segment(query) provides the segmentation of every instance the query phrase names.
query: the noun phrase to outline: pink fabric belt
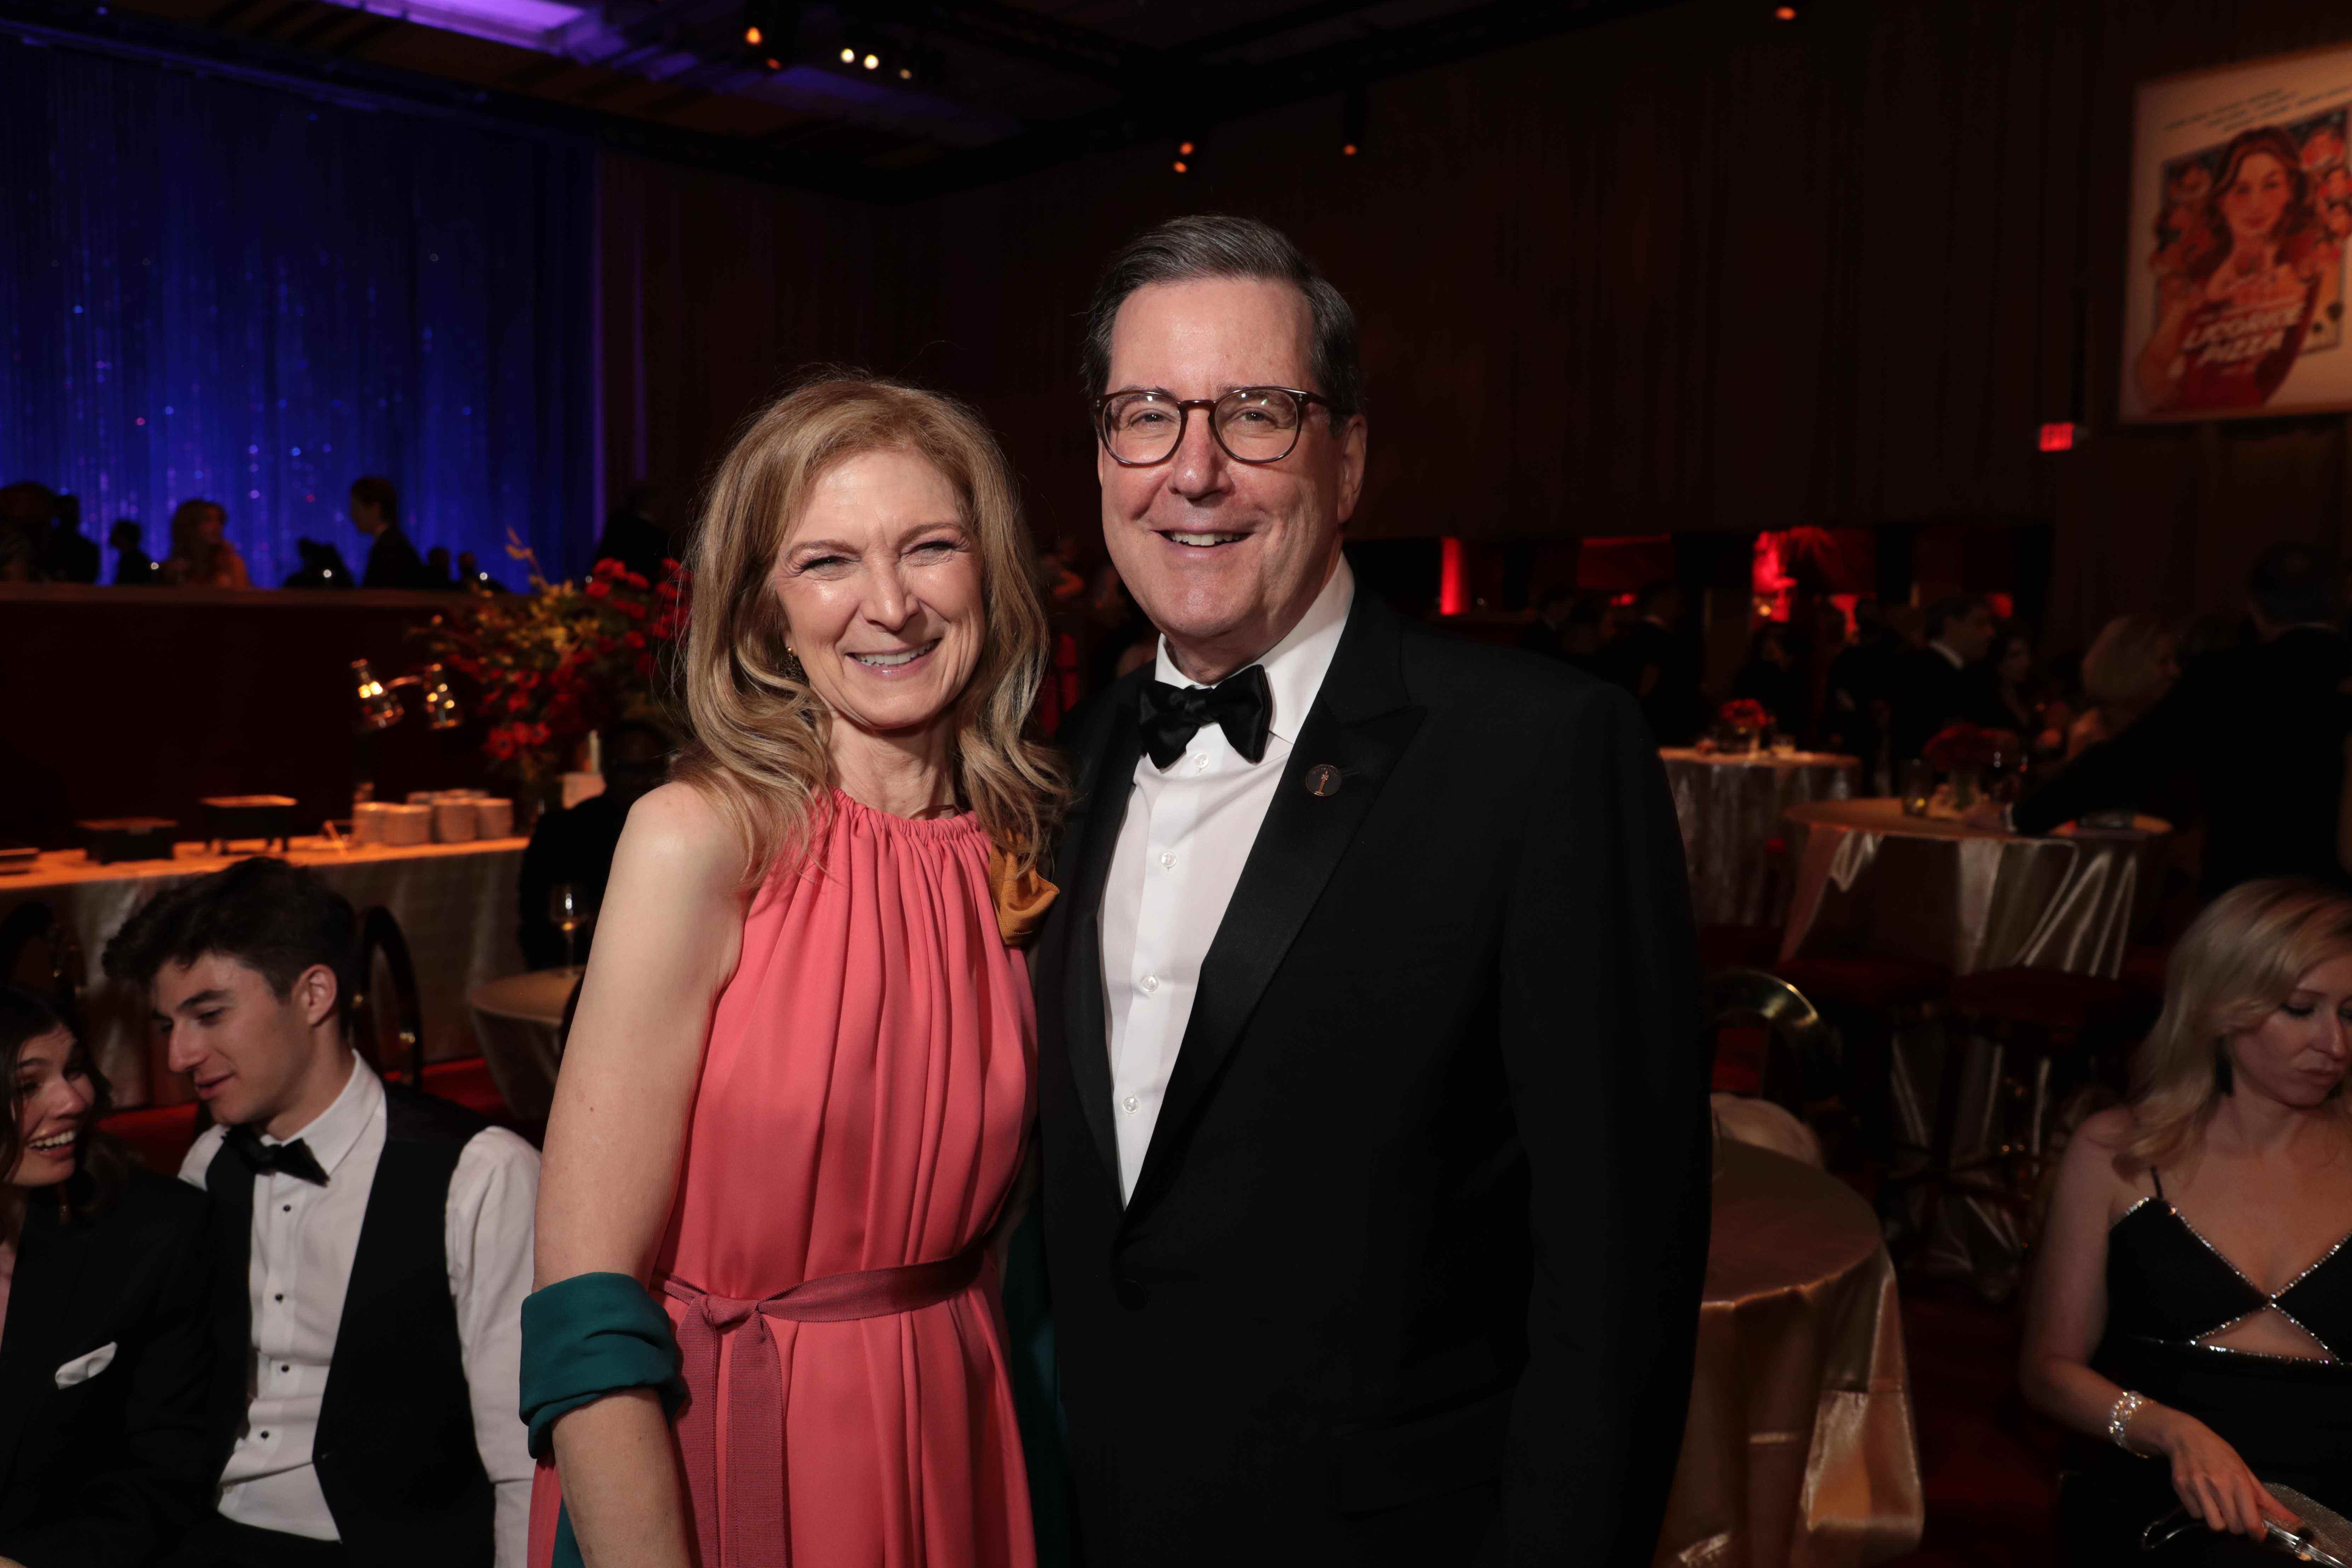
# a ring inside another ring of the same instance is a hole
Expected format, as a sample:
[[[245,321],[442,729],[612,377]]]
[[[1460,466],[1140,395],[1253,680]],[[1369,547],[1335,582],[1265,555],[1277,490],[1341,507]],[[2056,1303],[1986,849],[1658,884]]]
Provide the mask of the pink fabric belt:
[[[903,1314],[952,1300],[977,1281],[987,1253],[982,1241],[951,1258],[811,1279],[763,1300],[717,1297],[673,1277],[662,1289],[688,1306],[677,1336],[690,1395],[677,1426],[697,1521],[702,1568],[746,1568],[790,1563],[783,1462],[783,1400],[779,1351],[767,1320],[830,1322]],[[721,1344],[729,1336],[748,1326],[751,1330],[734,1348],[724,1389],[729,1415],[722,1524],[718,1417]]]

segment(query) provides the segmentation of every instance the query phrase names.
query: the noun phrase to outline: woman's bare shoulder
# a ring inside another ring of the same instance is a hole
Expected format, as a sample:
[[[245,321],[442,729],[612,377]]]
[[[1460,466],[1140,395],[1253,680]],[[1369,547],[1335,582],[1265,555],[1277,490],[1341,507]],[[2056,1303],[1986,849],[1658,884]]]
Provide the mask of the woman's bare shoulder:
[[[2104,1155],[2110,1160],[2123,1150],[2133,1131],[2133,1117],[2129,1106],[2114,1106],[2098,1111],[2084,1119],[2074,1132],[2075,1139]]]
[[[740,868],[747,848],[741,830],[708,793],[691,784],[670,781],[647,793],[630,807],[616,858],[655,861],[678,870],[733,876]]]

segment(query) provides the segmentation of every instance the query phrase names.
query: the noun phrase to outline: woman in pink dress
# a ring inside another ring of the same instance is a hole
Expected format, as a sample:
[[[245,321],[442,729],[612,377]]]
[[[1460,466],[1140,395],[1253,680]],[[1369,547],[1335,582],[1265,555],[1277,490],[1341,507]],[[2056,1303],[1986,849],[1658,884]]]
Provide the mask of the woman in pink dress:
[[[1034,1549],[988,1237],[1007,1211],[1032,1111],[1033,1016],[1017,937],[1050,894],[1029,863],[1062,794],[1051,763],[1021,732],[1045,658],[1045,626],[1007,467],[979,420],[950,401],[887,383],[829,379],[792,393],[756,419],[721,465],[693,552],[685,685],[694,735],[673,780],[634,807],[621,840],[549,1126],[537,1235],[539,1289],[525,1308],[524,1408],[542,1465],[533,1507],[531,1562],[604,1568],[1030,1568]]]

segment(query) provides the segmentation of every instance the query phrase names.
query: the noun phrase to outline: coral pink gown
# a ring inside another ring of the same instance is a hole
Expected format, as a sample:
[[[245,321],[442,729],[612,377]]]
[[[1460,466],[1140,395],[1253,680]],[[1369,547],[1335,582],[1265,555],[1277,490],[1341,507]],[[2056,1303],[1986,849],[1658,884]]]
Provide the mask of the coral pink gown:
[[[820,857],[764,887],[747,913],[740,964],[716,1005],[670,1226],[650,1283],[679,1333],[691,1399],[679,1433],[702,1568],[1033,1568],[1034,1548],[992,1264],[933,1305],[835,1321],[793,1321],[755,1306],[805,1282],[972,1256],[1015,1182],[1032,1109],[1034,1014],[1023,957],[1000,941],[988,879],[989,839],[971,816],[917,821],[891,816],[837,794]],[[533,1499],[530,1563],[543,1568],[551,1558],[560,1494],[553,1467],[541,1465]]]

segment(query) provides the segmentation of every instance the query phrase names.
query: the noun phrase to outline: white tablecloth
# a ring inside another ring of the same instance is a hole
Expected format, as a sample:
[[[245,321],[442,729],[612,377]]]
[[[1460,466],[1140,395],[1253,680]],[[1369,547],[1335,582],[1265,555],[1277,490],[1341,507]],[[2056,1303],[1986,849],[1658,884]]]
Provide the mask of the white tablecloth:
[[[312,869],[361,910],[380,903],[390,909],[405,936],[416,969],[427,1058],[436,1060],[473,1055],[477,1049],[465,997],[472,985],[524,966],[516,939],[518,877],[526,839],[519,838],[400,848],[337,847],[320,838],[296,838],[286,859]],[[94,865],[79,850],[44,853],[26,874],[0,878],[0,920],[26,901],[46,901],[73,934],[83,953],[85,1009],[95,1058],[111,1081],[119,1106],[173,1103],[190,1098],[184,1082],[151,1052],[145,1000],[105,981],[101,966],[104,947],[134,910],[163,889],[226,867],[243,857],[210,855],[198,844],[182,843],[173,859]]]
[[[1788,906],[1789,888],[1774,885],[1766,845],[1784,833],[1783,817],[1790,806],[1811,801],[1849,798],[1860,769],[1856,758],[1817,752],[1727,754],[1663,747],[1660,751],[1683,835],[1696,919],[1702,925],[1777,926]]]

